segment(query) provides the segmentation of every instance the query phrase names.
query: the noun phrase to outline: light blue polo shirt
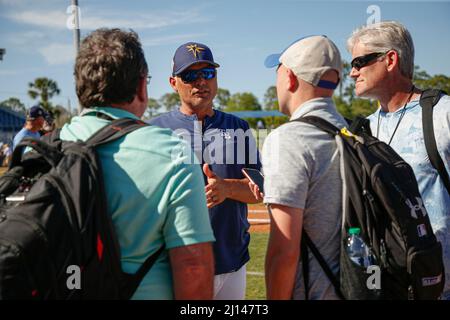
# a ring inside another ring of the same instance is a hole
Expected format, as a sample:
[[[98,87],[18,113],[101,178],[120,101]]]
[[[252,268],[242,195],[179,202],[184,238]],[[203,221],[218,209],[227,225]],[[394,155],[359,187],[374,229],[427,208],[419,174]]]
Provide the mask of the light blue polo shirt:
[[[170,130],[152,126],[148,126],[137,130],[111,143],[97,149],[102,164],[109,212],[116,230],[121,251],[122,269],[128,273],[135,273],[147,257],[155,252],[165,243],[166,249],[199,243],[214,241],[205,198],[203,177],[200,167],[195,164],[190,164],[184,159],[189,153],[185,149],[190,147],[180,139],[173,136]],[[169,262],[168,250],[165,250],[145,277],[132,299],[174,299],[171,270]],[[70,141],[81,140],[85,141],[94,133],[110,121],[96,117],[94,112],[73,118],[70,124],[66,124],[61,131],[61,139]],[[115,108],[101,107],[92,110],[102,112],[113,118],[129,118],[138,119],[135,115],[123,110]]]

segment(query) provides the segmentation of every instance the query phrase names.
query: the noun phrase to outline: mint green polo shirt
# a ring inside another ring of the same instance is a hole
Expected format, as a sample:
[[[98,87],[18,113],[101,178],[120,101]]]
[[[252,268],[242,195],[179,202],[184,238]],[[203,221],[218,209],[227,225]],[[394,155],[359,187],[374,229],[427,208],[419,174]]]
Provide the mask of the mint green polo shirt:
[[[132,299],[174,299],[168,252],[172,248],[215,240],[211,227],[206,202],[202,172],[198,164],[189,164],[186,158],[190,157],[189,146],[182,140],[172,135],[172,131],[154,126],[149,126],[137,130],[111,143],[97,148],[103,169],[108,206],[120,245],[123,272],[135,273],[148,256],[154,253],[165,243],[166,248],[145,277]],[[85,140],[110,121],[96,117],[95,112],[72,118],[71,124],[66,124],[61,131],[61,139],[73,141],[78,140]],[[128,118],[139,119],[134,115],[121,109],[106,107],[97,107],[92,110],[103,112],[113,118]]]

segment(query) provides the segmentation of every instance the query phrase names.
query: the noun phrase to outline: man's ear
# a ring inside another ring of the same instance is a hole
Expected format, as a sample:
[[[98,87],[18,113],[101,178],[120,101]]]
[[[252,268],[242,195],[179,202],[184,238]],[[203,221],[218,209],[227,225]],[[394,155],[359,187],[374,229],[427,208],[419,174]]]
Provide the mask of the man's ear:
[[[169,82],[171,86],[175,92],[178,92],[176,85],[176,83],[177,79],[174,77],[170,77],[169,80]]]
[[[136,94],[138,99],[138,100],[143,101],[147,98],[147,77],[141,77],[138,83],[138,86]]]
[[[394,50],[390,50],[386,55],[386,61],[387,69],[388,71],[392,71],[396,66],[399,67],[399,58],[398,53]]]
[[[288,73],[288,78],[287,76],[288,82],[288,90],[292,92],[295,92],[297,89],[299,85],[299,82],[297,77],[290,69],[286,69],[286,70]]]

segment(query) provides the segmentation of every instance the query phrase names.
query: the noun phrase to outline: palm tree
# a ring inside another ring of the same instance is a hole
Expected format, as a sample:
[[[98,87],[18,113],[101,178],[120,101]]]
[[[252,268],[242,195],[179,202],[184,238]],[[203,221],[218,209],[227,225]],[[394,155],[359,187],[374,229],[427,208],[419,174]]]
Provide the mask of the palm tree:
[[[57,82],[47,78],[43,77],[41,78],[37,78],[32,82],[29,83],[29,88],[28,95],[33,99],[40,98],[40,103],[43,108],[48,111],[52,111],[53,107],[49,101],[54,95],[60,95],[60,90],[58,87]]]

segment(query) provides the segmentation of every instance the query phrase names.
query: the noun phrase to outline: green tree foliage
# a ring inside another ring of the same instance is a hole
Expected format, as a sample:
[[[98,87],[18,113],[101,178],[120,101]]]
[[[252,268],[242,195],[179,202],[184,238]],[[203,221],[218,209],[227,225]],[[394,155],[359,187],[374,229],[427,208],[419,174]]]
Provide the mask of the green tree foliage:
[[[216,96],[214,100],[214,107],[219,110],[224,110],[228,104],[231,95],[229,90],[221,88],[218,88]]]
[[[264,118],[264,121],[266,128],[270,129],[274,129],[283,124],[289,121],[289,117],[287,116],[270,116],[272,117],[268,117]]]
[[[151,119],[157,112],[161,107],[160,103],[156,99],[152,98],[149,98],[148,101],[148,105],[146,110],[144,114],[144,119]]]
[[[345,85],[349,79],[349,75],[352,69],[350,63],[343,61],[342,79],[340,80],[339,85],[339,97],[342,98],[343,98]],[[352,81],[351,79],[350,81]]]
[[[414,82],[419,81],[425,81],[431,78],[429,74],[425,71],[420,69],[421,68],[417,65],[415,65],[414,68],[413,80]]]
[[[161,105],[165,107],[167,111],[171,111],[177,107],[181,105],[180,97],[179,97],[178,93],[172,92],[174,93],[167,93],[162,96],[159,101]]]
[[[353,118],[353,115],[352,110],[350,104],[345,101],[344,99],[339,96],[334,95],[333,98],[335,104],[337,108],[338,112],[346,118],[351,119]]]
[[[443,90],[449,94],[450,94],[450,77],[444,75],[442,74],[438,74],[440,75],[436,75],[429,79],[427,83],[426,82],[427,88],[432,88],[439,89]]]
[[[26,113],[26,109],[24,104],[17,98],[13,97],[11,97],[1,102],[0,101],[0,105],[2,105],[2,106],[10,109],[21,114],[25,114]]]
[[[352,113],[353,118],[357,116],[367,117],[369,115],[373,113],[377,110],[378,106],[378,101],[376,100],[372,100],[356,98],[354,99],[353,99],[351,107]]]
[[[227,104],[227,108],[224,110],[229,111],[252,111],[261,110],[261,106],[257,98],[254,94],[248,92],[244,92],[242,93],[236,93],[231,96]]]
[[[278,101],[276,87],[274,86],[270,86],[266,91],[264,95],[264,109],[267,110],[279,110],[279,105]]]
[[[450,77],[446,76],[447,75],[439,74],[434,76],[430,76],[426,71],[421,70],[419,66],[415,66],[413,81],[416,86],[422,89],[426,89],[430,88],[439,89],[443,90],[450,94]]]
[[[378,101],[358,98],[354,98],[351,104],[347,102],[339,96],[333,96],[333,99],[337,108],[338,112],[348,119],[352,119],[358,116],[366,117],[376,111],[378,107]]]
[[[28,95],[33,99],[39,98],[40,99],[39,103],[45,110],[49,111],[53,111],[53,107],[50,100],[53,96],[61,94],[56,81],[50,79],[45,77],[40,77],[42,78],[37,78],[33,81],[35,82],[31,82],[27,85],[29,86]]]

